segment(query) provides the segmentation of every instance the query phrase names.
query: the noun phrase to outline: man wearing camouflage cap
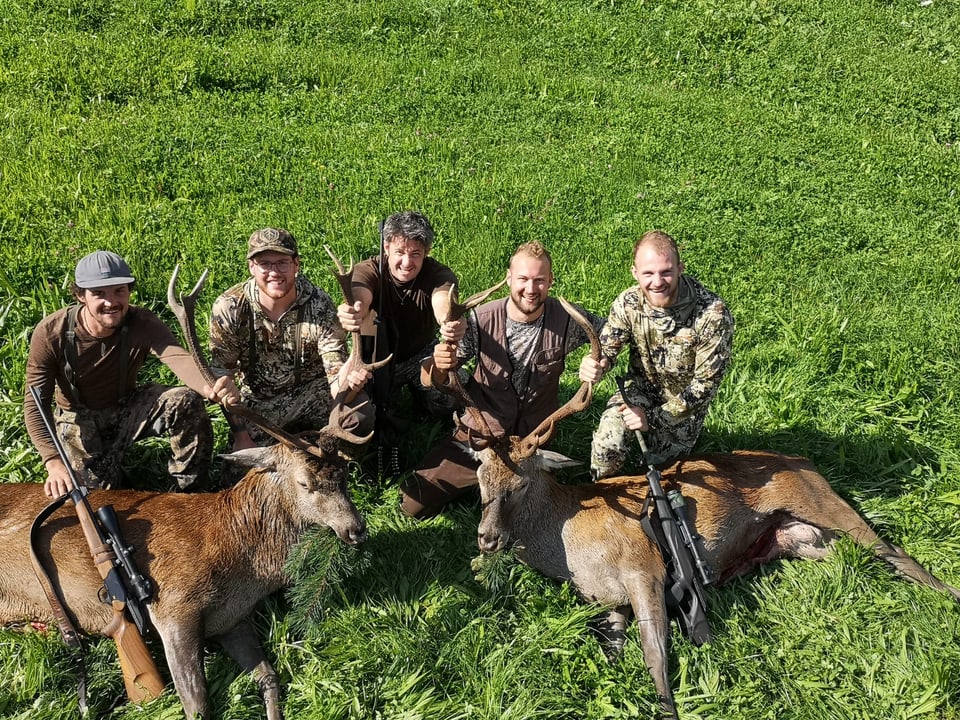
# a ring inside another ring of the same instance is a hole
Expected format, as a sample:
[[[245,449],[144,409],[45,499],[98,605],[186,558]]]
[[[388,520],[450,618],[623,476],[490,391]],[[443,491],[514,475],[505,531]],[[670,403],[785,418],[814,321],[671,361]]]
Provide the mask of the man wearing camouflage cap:
[[[329,295],[300,274],[300,258],[296,239],[287,230],[267,227],[256,231],[249,237],[246,257],[250,277],[227,290],[216,299],[211,312],[209,337],[214,371],[235,375],[244,403],[290,432],[323,428],[329,418],[333,398],[345,384],[357,394],[350,406],[359,406],[367,399],[362,391],[366,376],[361,372],[353,373],[347,365],[346,336],[337,318],[336,308]],[[231,418],[234,450],[272,442],[263,432]],[[372,410],[362,408],[347,417],[346,428],[361,435],[371,432],[373,419]]]
[[[212,388],[205,383],[190,354],[180,346],[169,328],[152,311],[129,304],[135,280],[129,266],[118,254],[100,250],[87,255],[77,263],[72,291],[77,303],[46,316],[33,331],[27,363],[24,412],[27,429],[48,471],[45,493],[56,498],[71,489],[69,474],[45,428],[40,410],[34,403],[28,388],[36,386],[45,410],[56,398],[55,425],[78,479],[89,487],[122,487],[121,465],[126,448],[141,438],[165,435],[170,437],[172,455],[167,468],[181,490],[204,489],[213,447],[212,426],[202,399],[229,404],[239,400],[238,390],[230,378],[221,378]],[[187,387],[169,387],[153,383],[137,385],[138,372],[150,354],[168,366]]]

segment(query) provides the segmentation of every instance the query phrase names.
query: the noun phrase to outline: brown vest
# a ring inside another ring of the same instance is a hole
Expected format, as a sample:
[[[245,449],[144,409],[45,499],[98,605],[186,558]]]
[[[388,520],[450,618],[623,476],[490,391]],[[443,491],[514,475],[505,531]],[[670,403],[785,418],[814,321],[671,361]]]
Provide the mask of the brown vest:
[[[539,350],[535,354],[527,386],[519,398],[511,383],[512,368],[506,349],[507,302],[509,298],[484,303],[475,311],[478,329],[477,365],[468,389],[494,434],[525,436],[558,407],[559,381],[565,366],[565,349],[571,318],[557,300],[549,297],[546,302]],[[472,417],[467,412],[462,419],[469,427],[474,425]]]

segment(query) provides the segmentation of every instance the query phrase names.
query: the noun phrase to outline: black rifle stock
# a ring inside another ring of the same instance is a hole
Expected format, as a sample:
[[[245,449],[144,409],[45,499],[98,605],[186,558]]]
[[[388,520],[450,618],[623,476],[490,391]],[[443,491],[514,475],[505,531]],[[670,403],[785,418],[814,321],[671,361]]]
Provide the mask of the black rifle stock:
[[[114,615],[101,632],[115,641],[128,699],[137,704],[159,696],[163,691],[165,684],[142,637],[147,627],[142,604],[152,593],[149,582],[134,566],[131,548],[122,542],[113,506],[103,506],[94,514],[87,499],[88,489],[79,484],[47,410],[43,405],[38,388],[31,386],[29,390],[43,420],[47,431],[69,476],[72,487],[68,494],[74,504],[78,519],[96,568],[103,581],[104,601],[112,607]],[[134,594],[128,593],[128,584],[134,587]],[[133,622],[127,621],[128,613]]]
[[[650,462],[649,453],[643,434],[639,431],[634,432],[641,449],[644,461],[648,469],[646,476],[669,556],[664,558],[672,583],[665,586],[669,602],[676,609],[681,626],[689,639],[698,645],[711,641],[712,635],[706,613],[706,602],[702,584],[694,565],[694,548],[688,545],[674,506],[663,490],[661,473]],[[615,377],[623,402],[628,403],[623,377]]]

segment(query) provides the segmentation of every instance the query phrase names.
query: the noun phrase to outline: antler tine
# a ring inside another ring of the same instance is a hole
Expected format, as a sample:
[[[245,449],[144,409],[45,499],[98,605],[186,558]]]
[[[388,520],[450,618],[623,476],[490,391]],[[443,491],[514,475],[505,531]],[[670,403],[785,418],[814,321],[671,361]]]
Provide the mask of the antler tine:
[[[209,275],[209,270],[205,269],[191,292],[187,295],[178,297],[176,291],[176,286],[181,265],[177,264],[172,273],[168,286],[168,304],[176,317],[184,334],[186,344],[197,367],[206,382],[211,386],[215,385],[216,380],[200,349],[200,345],[196,330],[195,315],[196,301]]]
[[[324,432],[330,435],[347,441],[353,444],[360,445],[365,444],[371,440],[375,433],[371,432],[365,436],[361,436],[343,428],[343,418],[348,417],[358,412],[364,406],[368,404],[367,400],[352,408],[344,408],[346,406],[334,404],[327,426],[324,428]]]
[[[437,318],[440,323],[453,321],[461,319],[468,311],[483,302],[506,283],[506,277],[502,281],[487,289],[470,296],[465,302],[459,303],[457,299],[457,288],[456,283],[452,284],[447,292],[446,305],[445,311],[439,314]]]
[[[581,312],[572,304],[562,297],[557,298],[562,306],[581,328],[585,331],[589,339],[591,349],[589,353],[590,357],[599,362],[601,358],[601,347],[598,334],[593,326]]]
[[[555,411],[543,421],[521,441],[521,457],[530,457],[539,447],[547,442],[552,438],[558,422],[587,408],[592,400],[593,388],[592,383],[582,382],[580,387],[566,403]],[[601,351],[599,338],[594,328],[581,312],[560,296],[559,301],[568,314],[582,327],[590,340],[591,349],[590,354],[594,359],[599,360]]]
[[[205,382],[213,386],[217,379],[214,375],[200,349],[200,345],[196,330],[195,315],[196,302],[209,274],[209,270],[205,270],[191,292],[178,298],[176,288],[180,267],[178,263],[173,270],[168,287],[168,304],[176,317],[184,334],[185,340],[192,357]],[[300,449],[322,458],[324,454],[319,448],[296,436],[289,434],[258,413],[241,404],[236,404],[224,409],[246,419],[280,442]]]
[[[282,444],[298,448],[319,458],[325,457],[324,453],[320,448],[298,436],[289,433],[249,407],[241,404],[235,404],[228,408],[229,412],[244,418]]]
[[[349,304],[353,304],[352,277],[354,266],[354,262],[352,256],[350,260],[350,267],[345,270],[342,263],[330,247],[329,245],[324,245],[324,249],[333,262],[336,268],[335,275],[341,287],[345,299]]]
[[[352,306],[355,301],[352,284],[352,279],[354,268],[353,258],[351,257],[349,269],[345,269],[341,261],[328,245],[324,245],[324,249],[335,265],[336,269],[333,273],[338,280],[345,302]],[[352,341],[350,356],[355,368],[365,368],[371,371],[384,367],[392,358],[392,353],[383,359],[372,363],[363,363],[361,356],[361,336],[359,332],[355,331],[351,333]],[[349,391],[342,392],[343,398],[337,398],[347,402],[352,401],[353,397],[349,397]],[[354,398],[357,393],[353,393]]]

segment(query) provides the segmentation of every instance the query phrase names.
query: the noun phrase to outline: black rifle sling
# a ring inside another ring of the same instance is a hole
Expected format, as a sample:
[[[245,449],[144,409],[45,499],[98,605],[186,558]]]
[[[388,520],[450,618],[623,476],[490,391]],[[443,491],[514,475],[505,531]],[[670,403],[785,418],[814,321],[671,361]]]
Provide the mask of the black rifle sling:
[[[82,715],[87,713],[86,675],[84,651],[79,632],[67,613],[64,604],[52,582],[37,551],[37,547],[40,529],[51,515],[64,505],[69,496],[65,494],[48,505],[37,515],[31,527],[30,536],[30,555],[36,576],[46,596],[63,639],[74,657],[77,675],[78,704]]]

